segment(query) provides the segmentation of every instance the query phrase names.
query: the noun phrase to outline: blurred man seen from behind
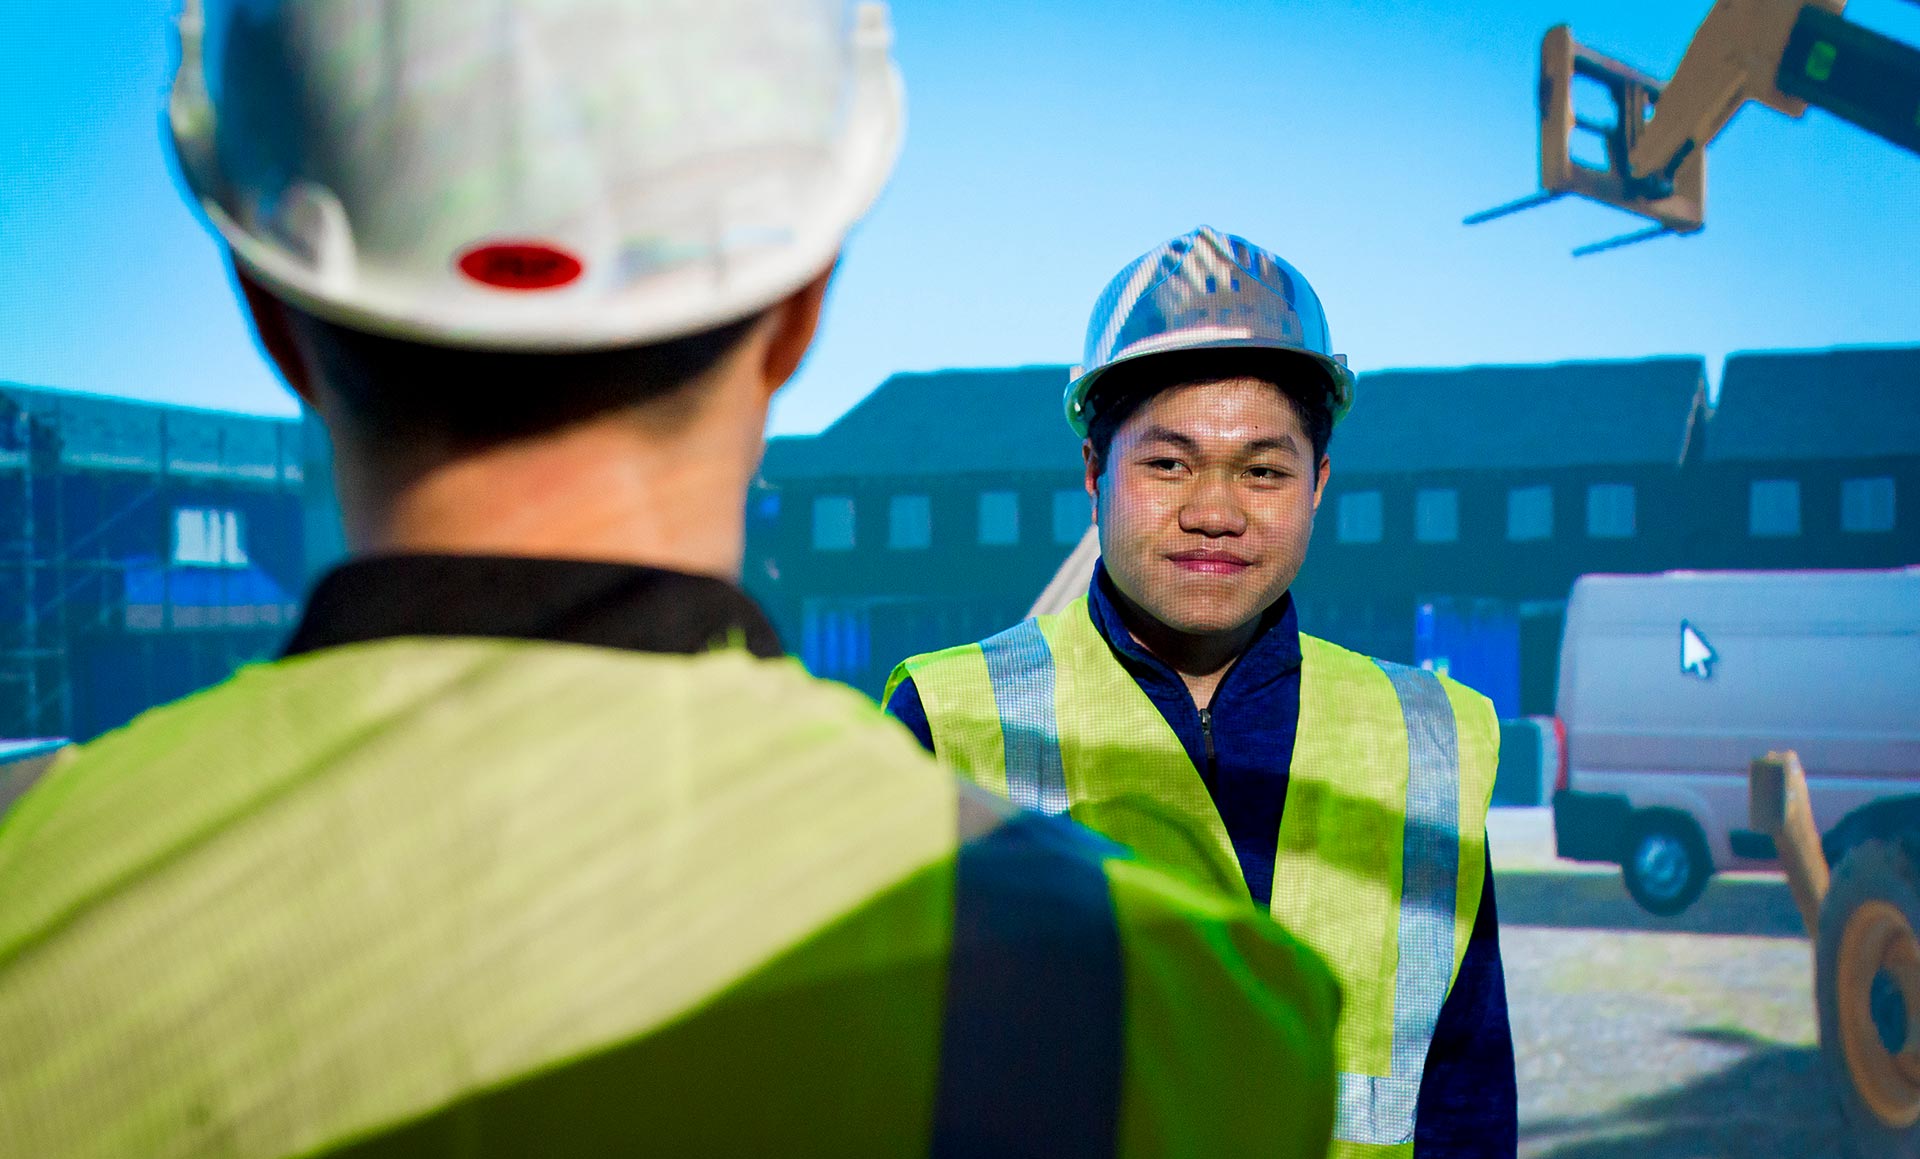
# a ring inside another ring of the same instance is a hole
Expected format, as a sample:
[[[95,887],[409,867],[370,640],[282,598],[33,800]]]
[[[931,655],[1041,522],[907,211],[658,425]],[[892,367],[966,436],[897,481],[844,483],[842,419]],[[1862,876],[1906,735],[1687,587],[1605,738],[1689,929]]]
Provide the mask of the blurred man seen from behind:
[[[1021,813],[947,775],[867,701],[784,660],[767,620],[737,588],[745,500],[770,400],[808,350],[842,240],[891,171],[903,121],[884,8],[825,0],[212,0],[185,13],[170,120],[184,183],[229,253],[264,348],[331,429],[352,559],[320,582],[284,655],[87,744],[0,817],[0,1148],[9,1156],[1231,1155],[1319,1158],[1333,1122],[1335,987],[1320,960],[1244,904],[1156,872],[1073,824]]]

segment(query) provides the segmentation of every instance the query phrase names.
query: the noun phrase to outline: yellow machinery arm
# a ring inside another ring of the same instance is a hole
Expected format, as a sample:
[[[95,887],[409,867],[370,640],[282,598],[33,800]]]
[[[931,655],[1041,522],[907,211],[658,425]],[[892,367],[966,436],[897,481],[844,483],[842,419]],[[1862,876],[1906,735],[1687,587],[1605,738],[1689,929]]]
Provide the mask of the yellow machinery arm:
[[[1844,10],[1844,0],[1820,0],[1812,5],[1799,0],[1719,0],[1701,24],[1676,71],[1661,94],[1652,119],[1638,135],[1629,160],[1634,175],[1642,178],[1669,172],[1676,161],[1711,142],[1745,103],[1754,100],[1796,119],[1806,111],[1807,101],[1781,93],[1775,82],[1794,27],[1804,7],[1818,7],[1837,16]]]
[[[1822,850],[1820,834],[1813,816],[1805,775],[1796,752],[1772,753],[1751,763],[1749,789],[1750,827],[1773,839],[1793,897],[1811,939],[1819,938],[1821,908],[1830,884],[1830,870]]]
[[[1542,42],[1539,85],[1541,190],[1535,194],[1467,218],[1466,225],[1480,223],[1573,194],[1626,210],[1652,221],[1652,228],[1575,250],[1578,256],[1669,233],[1693,233],[1705,225],[1705,148],[1749,100],[1797,118],[1810,106],[1823,108],[1906,149],[1920,153],[1920,51],[1843,19],[1844,0],[1718,0],[1699,27],[1673,77],[1665,83],[1579,44],[1565,24],[1549,30]],[[1579,117],[1572,94],[1576,77],[1600,84],[1612,95],[1615,116],[1606,122]],[[1573,159],[1572,142],[1577,131],[1597,135],[1605,141],[1607,165],[1598,167]]]

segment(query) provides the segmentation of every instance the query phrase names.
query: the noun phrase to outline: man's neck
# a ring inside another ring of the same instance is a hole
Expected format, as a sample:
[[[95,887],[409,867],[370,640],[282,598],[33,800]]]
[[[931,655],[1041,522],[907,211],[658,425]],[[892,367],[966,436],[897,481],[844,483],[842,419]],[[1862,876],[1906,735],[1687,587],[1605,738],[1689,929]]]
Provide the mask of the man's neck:
[[[1174,670],[1186,686],[1197,707],[1208,708],[1224,676],[1259,635],[1264,613],[1239,626],[1218,633],[1192,633],[1175,630],[1146,611],[1115,588],[1113,592],[1115,605],[1123,625],[1139,646]]]
[[[618,417],[583,424],[549,436],[399,469],[374,470],[356,457],[341,458],[339,479],[351,546],[362,554],[435,553],[583,559],[637,564],[737,580],[744,541],[744,497],[755,449],[729,445],[725,426],[707,423],[666,441]]]

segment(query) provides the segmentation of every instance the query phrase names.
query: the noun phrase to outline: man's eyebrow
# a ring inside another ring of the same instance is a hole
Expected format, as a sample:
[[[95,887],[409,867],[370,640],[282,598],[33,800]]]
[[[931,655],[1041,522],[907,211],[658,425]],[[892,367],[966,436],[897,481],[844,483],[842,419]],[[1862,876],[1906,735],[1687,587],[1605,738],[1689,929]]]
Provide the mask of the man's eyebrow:
[[[1285,451],[1299,454],[1299,445],[1292,435],[1281,435],[1276,437],[1270,437],[1253,440],[1246,445],[1247,451],[1256,453],[1271,450]]]
[[[1189,453],[1198,453],[1199,445],[1195,439],[1179,431],[1156,424],[1147,428],[1141,435],[1141,443],[1169,443]],[[1256,454],[1268,451],[1281,451],[1300,454],[1299,444],[1291,434],[1284,434],[1250,440],[1241,447],[1244,453]]]
[[[1156,424],[1150,426],[1143,432],[1141,440],[1144,443],[1163,442],[1170,443],[1188,452],[1197,452],[1199,448],[1197,441],[1185,434],[1173,429]]]

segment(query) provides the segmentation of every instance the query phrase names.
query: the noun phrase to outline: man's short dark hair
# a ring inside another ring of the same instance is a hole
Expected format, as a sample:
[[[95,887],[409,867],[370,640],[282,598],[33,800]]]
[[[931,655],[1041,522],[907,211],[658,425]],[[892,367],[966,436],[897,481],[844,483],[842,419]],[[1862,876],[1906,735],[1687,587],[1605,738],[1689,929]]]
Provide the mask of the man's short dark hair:
[[[289,307],[288,320],[352,422],[364,431],[400,442],[421,440],[466,450],[544,434],[618,410],[669,400],[683,393],[731,352],[760,318],[758,314],[697,333],[650,344],[597,351],[549,352],[505,351],[450,347],[355,330]]]
[[[1091,400],[1093,416],[1088,435],[1100,471],[1104,473],[1113,438],[1126,421],[1151,397],[1171,388],[1188,384],[1251,377],[1270,383],[1285,398],[1313,446],[1315,468],[1326,455],[1333,425],[1330,383],[1326,372],[1306,357],[1268,350],[1230,348],[1182,352],[1176,357],[1149,358],[1115,367],[1095,383]]]

